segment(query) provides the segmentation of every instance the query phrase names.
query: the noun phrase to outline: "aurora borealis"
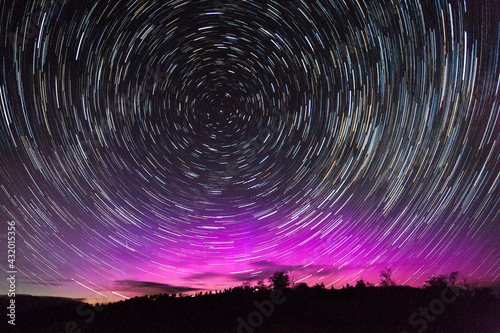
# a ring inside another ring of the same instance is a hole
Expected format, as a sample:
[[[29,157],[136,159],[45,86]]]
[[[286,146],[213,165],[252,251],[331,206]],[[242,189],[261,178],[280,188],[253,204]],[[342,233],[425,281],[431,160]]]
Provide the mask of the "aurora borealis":
[[[6,238],[7,220],[17,222],[18,293],[65,296],[108,301],[150,293],[219,289],[270,276],[275,270],[288,270],[296,281],[338,287],[361,278],[376,283],[381,269],[392,266],[396,283],[420,286],[428,276],[459,271],[478,282],[497,284],[500,280],[500,107],[500,4],[496,1],[393,0],[379,1],[248,1],[244,0],[172,1],[3,1],[0,15],[1,69],[0,80],[0,193],[2,237]]]

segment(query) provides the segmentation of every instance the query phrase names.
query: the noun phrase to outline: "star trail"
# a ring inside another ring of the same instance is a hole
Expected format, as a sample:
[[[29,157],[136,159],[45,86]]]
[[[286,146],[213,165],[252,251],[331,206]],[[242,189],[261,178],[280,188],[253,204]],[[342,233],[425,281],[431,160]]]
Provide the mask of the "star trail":
[[[459,270],[476,282],[498,284],[500,280],[500,118],[500,14],[498,1],[391,0],[361,1],[255,1],[243,0],[109,1],[39,0],[3,2],[0,14],[1,67],[0,96],[0,193],[2,236],[6,239],[7,221],[17,221],[17,265],[19,272],[19,293],[66,296],[109,301],[145,294],[158,287],[165,291],[214,290],[268,277],[276,270],[288,270],[297,282],[321,282],[338,287],[360,278],[377,283],[380,270],[391,266],[397,283],[418,286],[429,276]]]

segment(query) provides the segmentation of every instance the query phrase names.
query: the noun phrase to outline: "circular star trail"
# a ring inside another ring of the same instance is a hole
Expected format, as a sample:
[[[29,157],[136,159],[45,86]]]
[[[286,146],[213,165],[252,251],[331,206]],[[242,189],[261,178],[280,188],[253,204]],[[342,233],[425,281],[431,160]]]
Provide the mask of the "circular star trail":
[[[298,281],[325,281],[336,286],[360,277],[377,278],[380,268],[391,266],[399,283],[419,284],[429,275],[459,270],[480,282],[499,283],[500,196],[499,23],[494,1],[294,1],[97,1],[54,0],[48,1],[13,2],[1,8],[0,163],[2,218],[18,222],[18,268],[22,275],[21,292],[114,299],[118,293],[130,296],[147,292],[152,284],[163,290],[219,289],[248,279],[267,278],[275,269],[289,270]]]

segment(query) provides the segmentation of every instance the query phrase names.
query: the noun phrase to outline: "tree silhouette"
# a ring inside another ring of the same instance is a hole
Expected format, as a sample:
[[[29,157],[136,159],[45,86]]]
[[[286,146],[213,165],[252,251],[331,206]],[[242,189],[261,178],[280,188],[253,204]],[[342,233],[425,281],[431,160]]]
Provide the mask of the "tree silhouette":
[[[381,277],[380,285],[384,287],[393,286],[395,286],[396,285],[391,276],[392,276],[392,272],[391,268],[386,267],[384,271],[381,271],[380,275]]]
[[[454,286],[457,280],[459,275],[459,271],[455,271],[451,273],[448,278],[448,283],[452,286]]]
[[[310,289],[319,290],[324,290],[325,288],[324,282],[320,283],[322,284],[317,283]]]
[[[355,287],[356,288],[365,288],[367,286],[363,279],[362,279],[358,281],[357,280]]]
[[[244,290],[248,291],[249,290],[252,288],[252,280],[248,280],[244,282],[243,281],[243,286],[242,286]]]
[[[457,280],[459,273],[458,271],[454,271],[449,275],[442,275],[438,276],[430,277],[425,281],[424,287],[429,288],[444,288],[448,286],[454,286]]]
[[[259,290],[267,290],[268,288],[266,284],[265,284],[263,279],[259,279],[261,280],[258,280],[256,287]]]
[[[284,289],[288,288],[290,285],[290,278],[287,272],[281,271],[276,271],[269,279],[269,281],[273,290]]]

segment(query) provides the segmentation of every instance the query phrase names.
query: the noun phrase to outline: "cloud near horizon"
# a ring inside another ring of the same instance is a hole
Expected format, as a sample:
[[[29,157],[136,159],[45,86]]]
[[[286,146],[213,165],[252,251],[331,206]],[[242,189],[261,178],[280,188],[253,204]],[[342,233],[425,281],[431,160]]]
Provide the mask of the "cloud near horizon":
[[[254,267],[253,271],[229,274],[222,274],[211,272],[205,272],[191,275],[186,280],[190,281],[207,280],[223,277],[228,277],[234,281],[243,282],[250,281],[266,280],[273,275],[275,271],[298,272],[308,273],[305,275],[316,275],[320,276],[331,275],[337,272],[344,271],[350,269],[355,269],[355,267],[334,267],[330,265],[283,265],[277,264],[271,261],[262,260],[253,262],[250,264]]]
[[[130,291],[147,294],[172,293],[178,293],[185,292],[201,290],[199,288],[195,288],[183,286],[176,286],[168,284],[158,283],[154,282],[131,280],[119,280],[115,282],[120,290],[125,291]]]

